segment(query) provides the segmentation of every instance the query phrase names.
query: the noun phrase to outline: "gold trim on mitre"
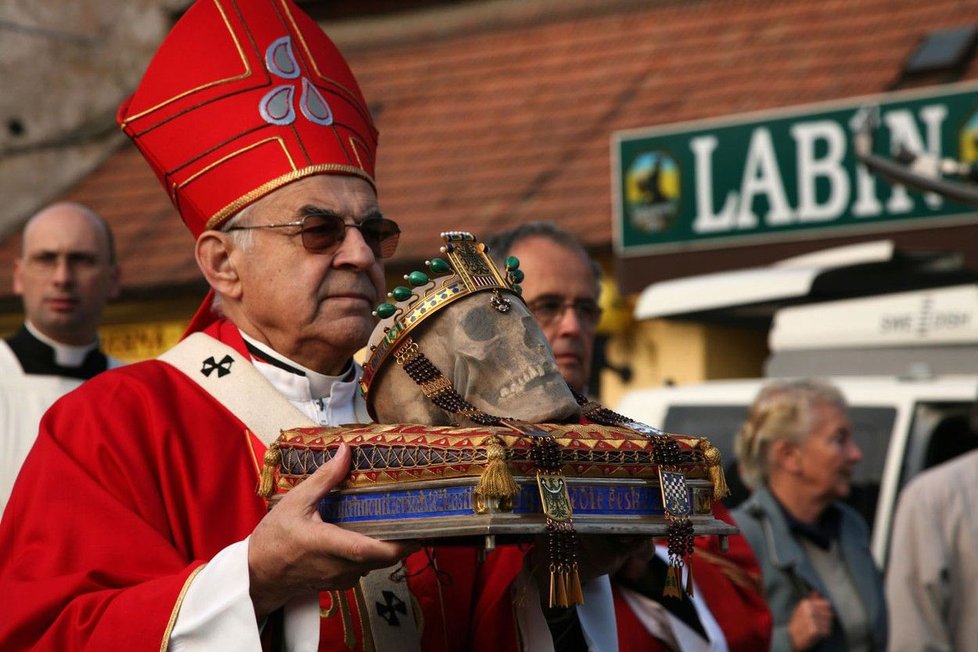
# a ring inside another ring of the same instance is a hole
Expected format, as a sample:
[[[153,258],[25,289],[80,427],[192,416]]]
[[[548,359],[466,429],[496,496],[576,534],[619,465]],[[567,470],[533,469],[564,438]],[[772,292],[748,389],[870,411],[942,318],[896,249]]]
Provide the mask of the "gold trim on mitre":
[[[354,166],[334,164],[318,164],[304,167],[282,175],[264,184],[233,201],[209,218],[205,226],[205,230],[217,229],[230,217],[236,214],[245,207],[284,185],[303,178],[320,174],[343,174],[362,178],[374,187],[374,180],[363,170]]]

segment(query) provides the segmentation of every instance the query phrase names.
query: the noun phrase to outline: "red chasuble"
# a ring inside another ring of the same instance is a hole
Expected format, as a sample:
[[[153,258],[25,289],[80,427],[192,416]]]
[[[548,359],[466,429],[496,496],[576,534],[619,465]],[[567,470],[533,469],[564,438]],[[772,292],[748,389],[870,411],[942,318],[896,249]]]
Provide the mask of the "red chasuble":
[[[697,537],[695,544],[694,571],[696,581],[709,608],[725,636],[730,652],[750,652],[769,649],[772,635],[772,616],[763,595],[760,566],[744,535],[736,534],[728,538],[728,551],[720,550],[718,537]],[[716,502],[713,507],[714,517],[731,524],[735,523],[723,503]]]
[[[696,538],[693,562],[693,571],[698,591],[723,633],[730,652],[753,652],[769,649],[772,635],[772,617],[762,593],[759,563],[746,540],[740,533],[728,538],[728,551],[720,550],[718,536],[701,536]],[[614,589],[614,597],[620,650],[669,650],[668,646],[650,634],[618,590]],[[714,503],[713,512],[715,518],[734,524],[728,510],[720,503]]]
[[[228,545],[246,538],[266,512],[265,502],[255,493],[264,445],[232,414],[174,367],[155,359],[103,373],[56,403],[43,419],[37,443],[25,463],[0,526],[0,650],[99,651],[164,650],[190,574]],[[408,560],[409,584],[420,612],[423,651],[471,650],[470,633],[482,618],[513,634],[512,644],[495,650],[517,649],[508,600],[480,602],[485,577],[490,587],[511,582],[523,557],[491,559],[477,568],[475,549],[436,549],[437,577],[424,550]],[[356,591],[322,594],[322,650],[360,650],[366,647]],[[205,332],[247,356],[237,329],[229,322],[216,322]],[[475,604],[481,605],[478,617],[473,616]]]

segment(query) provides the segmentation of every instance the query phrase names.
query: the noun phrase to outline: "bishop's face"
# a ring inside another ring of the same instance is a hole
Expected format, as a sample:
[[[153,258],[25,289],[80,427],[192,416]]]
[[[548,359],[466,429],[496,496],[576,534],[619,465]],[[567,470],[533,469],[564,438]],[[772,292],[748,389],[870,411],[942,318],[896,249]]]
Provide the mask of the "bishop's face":
[[[383,265],[357,228],[347,228],[336,250],[313,254],[303,246],[299,227],[280,229],[259,229],[252,231],[254,239],[247,247],[236,247],[229,257],[240,279],[240,295],[237,299],[239,318],[234,321],[244,331],[292,360],[321,373],[339,374],[351,356],[365,345],[376,321],[371,312],[384,295]],[[317,175],[287,185],[254,204],[247,216],[248,225],[288,223],[301,220],[312,211],[341,216],[347,224],[357,224],[381,217],[376,194],[366,181],[357,177],[338,175]]]

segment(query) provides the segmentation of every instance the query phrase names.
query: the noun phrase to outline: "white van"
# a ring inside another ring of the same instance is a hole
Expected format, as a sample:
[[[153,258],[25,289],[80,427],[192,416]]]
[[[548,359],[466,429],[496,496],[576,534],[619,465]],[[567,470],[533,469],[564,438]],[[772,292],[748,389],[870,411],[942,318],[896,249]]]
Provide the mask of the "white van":
[[[899,491],[914,474],[978,445],[972,414],[978,394],[978,285],[966,285],[784,308],[776,313],[769,340],[771,352],[763,378],[703,383],[632,391],[615,407],[621,413],[673,433],[707,436],[720,449],[731,485],[736,486],[733,438],[759,388],[776,377],[817,377],[829,380],[839,387],[849,402],[855,437],[865,457],[856,470],[850,502],[863,514],[872,530],[871,548],[878,563],[885,567],[894,508]]]

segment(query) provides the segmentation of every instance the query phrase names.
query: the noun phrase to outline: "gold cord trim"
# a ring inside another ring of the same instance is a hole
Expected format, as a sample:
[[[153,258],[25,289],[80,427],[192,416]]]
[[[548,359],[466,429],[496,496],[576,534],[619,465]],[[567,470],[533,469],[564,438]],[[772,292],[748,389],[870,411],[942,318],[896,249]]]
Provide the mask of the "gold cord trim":
[[[218,229],[222,223],[248,205],[261,198],[278,188],[299,179],[320,174],[345,174],[362,178],[368,182],[372,187],[376,187],[373,179],[363,170],[354,166],[331,164],[318,164],[295,170],[263,184],[254,190],[233,201],[209,218],[206,224],[206,229]]]
[[[160,652],[167,652],[169,646],[169,642],[175,622],[183,601],[192,582],[200,571],[202,571],[206,564],[202,564],[191,572],[184,584],[175,603],[166,627],[164,633],[160,648]]]

